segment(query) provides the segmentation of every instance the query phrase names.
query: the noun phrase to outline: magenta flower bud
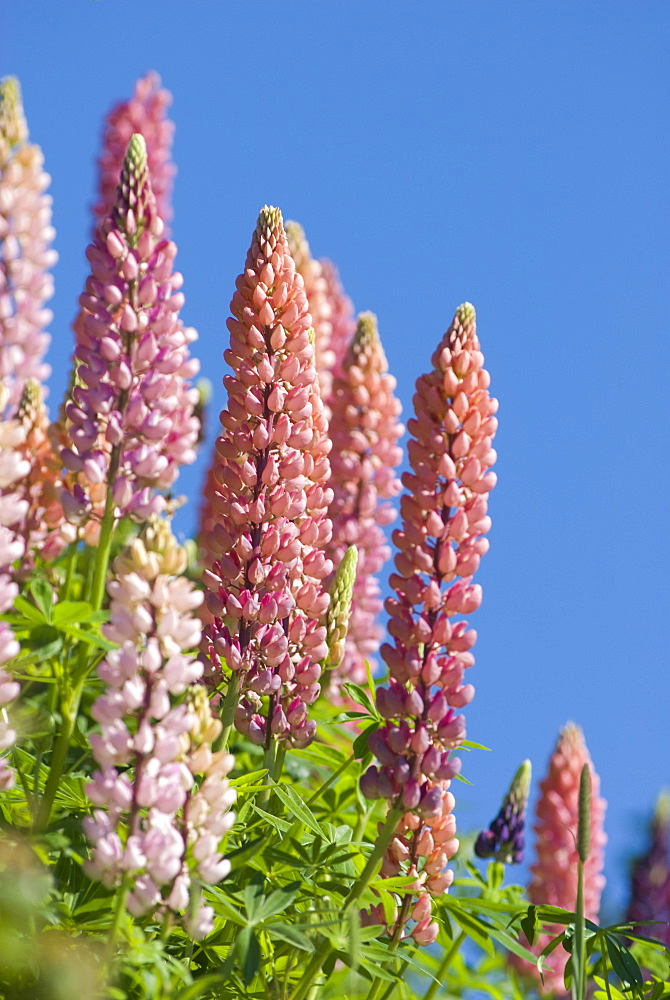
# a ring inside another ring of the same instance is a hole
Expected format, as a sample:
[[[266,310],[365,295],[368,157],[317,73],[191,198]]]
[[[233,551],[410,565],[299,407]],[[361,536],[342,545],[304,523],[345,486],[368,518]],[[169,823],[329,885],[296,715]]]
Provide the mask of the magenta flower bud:
[[[417,809],[422,798],[421,793],[421,789],[418,783],[415,779],[410,779],[404,786],[402,794],[402,804],[409,810]]]
[[[365,798],[373,800],[383,797],[380,792],[379,781],[379,772],[377,767],[370,765],[361,777],[360,784],[361,791]]]

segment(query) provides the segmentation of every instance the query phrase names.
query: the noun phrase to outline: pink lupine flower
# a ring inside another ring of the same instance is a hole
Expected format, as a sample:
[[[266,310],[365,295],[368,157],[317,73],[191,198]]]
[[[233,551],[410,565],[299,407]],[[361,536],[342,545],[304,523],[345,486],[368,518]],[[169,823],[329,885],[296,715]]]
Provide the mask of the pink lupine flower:
[[[331,486],[335,495],[329,511],[333,524],[333,537],[328,552],[337,568],[349,545],[356,545],[358,552],[358,565],[344,659],[337,672],[359,684],[365,683],[367,675],[365,661],[378,650],[383,632],[376,620],[382,605],[377,574],[390,555],[382,528],[394,519],[395,511],[388,502],[400,492],[401,484],[395,473],[403,454],[397,443],[404,430],[398,419],[402,407],[394,394],[396,379],[390,375],[378,331],[376,317],[370,312],[359,316],[357,331],[342,366],[342,375],[334,380],[330,432],[333,448],[331,455]]]
[[[584,911],[586,919],[597,920],[601,895],[605,882],[603,874],[605,845],[604,820],[606,801],[599,796],[599,778],[594,769],[581,729],[569,722],[562,731],[549,763],[548,774],[540,784],[541,793],[536,808],[536,861],[531,867],[532,878],[527,892],[531,903],[559,906],[572,912],[576,908],[578,859],[577,840],[580,775],[585,764],[589,767],[591,778],[591,811],[590,854],[584,866]],[[544,985],[540,981],[536,967],[514,956],[510,959],[516,968],[538,981],[541,994],[566,995],[563,975],[570,955],[559,946],[546,960],[551,969],[544,971]],[[556,926],[551,934],[540,934],[531,949],[537,955],[554,935],[560,933],[562,927]]]
[[[261,211],[246,262],[231,304],[230,345],[224,356],[234,373],[224,378],[229,403],[220,416],[224,431],[217,442],[216,489],[211,501],[218,518],[205,545],[217,558],[204,575],[208,607],[216,622],[207,628],[204,649],[217,669],[226,665],[243,691],[234,722],[253,742],[270,749],[273,737],[303,747],[315,736],[315,722],[307,720],[307,708],[319,695],[320,662],[327,653],[326,628],[321,622],[329,602],[323,583],[334,567],[323,551],[332,534],[327,512],[333,493],[328,487],[330,443],[315,369],[310,317],[302,279],[296,274],[278,209],[266,207]]]
[[[51,369],[43,360],[51,339],[46,329],[53,316],[44,304],[53,296],[53,280],[48,270],[56,264],[57,254],[51,247],[55,232],[51,224],[51,197],[45,193],[51,178],[43,171],[43,157],[40,147],[29,143],[18,83],[14,78],[7,78],[0,83],[0,378],[5,380],[10,390],[8,403],[10,416],[14,414],[27,378],[34,378],[41,383],[48,379]]]
[[[322,258],[321,263],[323,277],[326,283],[326,293],[330,308],[330,318],[331,328],[330,347],[333,357],[333,363],[332,374],[334,378],[342,375],[342,365],[347,352],[356,330],[356,321],[352,302],[345,293],[341,283],[337,269],[331,261]],[[330,397],[324,401],[330,406]]]
[[[368,798],[386,798],[407,810],[386,855],[382,874],[393,875],[403,872],[417,875],[417,893],[432,896],[446,891],[454,875],[446,866],[457,848],[450,781],[460,768],[460,761],[449,756],[465,737],[464,717],[456,713],[473,698],[473,686],[463,683],[465,670],[472,666],[476,633],[456,617],[474,612],[481,602],[481,588],[472,583],[472,576],[489,544],[483,536],[488,532],[487,497],[496,480],[489,470],[497,457],[491,446],[496,427],[497,401],[488,395],[489,378],[476,334],[474,308],[467,303],[457,310],[454,320],[432,358],[433,372],[418,378],[414,400],[416,416],[408,421],[410,471],[402,476],[408,491],[401,499],[402,527],[393,534],[399,551],[395,559],[396,571],[389,579],[396,595],[386,601],[394,645],[384,644],[381,653],[390,670],[390,686],[377,689],[378,710],[389,722],[371,735],[368,746],[381,763],[366,770],[360,786]],[[432,935],[425,901],[413,931],[422,942]],[[393,934],[398,937],[411,914],[412,896],[405,897]]]
[[[318,376],[322,400],[326,403],[330,398],[332,390],[332,373],[335,357],[330,347],[332,334],[331,305],[328,293],[328,285],[323,273],[322,263],[311,256],[310,248],[303,229],[297,222],[287,221],[286,232],[290,252],[295,264],[296,272],[302,277],[314,333],[314,361]]]
[[[130,140],[134,134],[141,134],[146,142],[149,172],[158,215],[165,225],[172,219],[171,195],[176,169],[170,158],[174,133],[174,124],[166,115],[172,100],[172,94],[161,86],[160,76],[154,72],[150,72],[136,82],[134,95],[129,101],[118,103],[108,116],[103,137],[103,149],[99,161],[99,200],[95,206],[96,226],[103,223],[113,207],[120,175]]]
[[[200,643],[201,624],[191,615],[203,597],[183,575],[187,562],[186,551],[177,545],[168,523],[157,519],[148,523],[142,534],[115,560],[113,576],[109,584],[110,622],[104,633],[120,645],[99,665],[98,674],[107,687],[91,708],[102,733],[91,737],[92,751],[100,767],[87,787],[88,798],[98,807],[84,822],[85,832],[94,846],[87,873],[112,888],[132,876],[127,908],[135,915],[168,910],[181,914],[187,907],[192,879],[212,885],[227,875],[231,865],[219,852],[219,842],[235,821],[230,809],[236,795],[225,780],[234,760],[229,754],[212,752],[212,744],[220,734],[221,723],[212,717],[205,689],[198,683],[203,667],[190,651]],[[211,928],[211,915],[205,906],[196,917],[188,916],[190,934],[205,936]]]
[[[62,462],[71,474],[71,488],[64,496],[67,520],[85,525],[85,539],[94,544],[104,509],[111,499],[116,515],[142,520],[161,511],[166,503],[159,491],[172,487],[181,465],[193,462],[199,424],[193,412],[198,400],[197,390],[186,383],[198,370],[198,362],[188,356],[189,345],[197,338],[194,330],[183,326],[177,315],[183,303],[182,276],[172,270],[177,247],[162,237],[163,225],[156,209],[147,167],[146,145],[141,135],[134,135],[129,145],[113,210],[102,224],[87,254],[91,267],[76,324],[76,379],[65,408],[66,430],[71,443],[61,451]]]

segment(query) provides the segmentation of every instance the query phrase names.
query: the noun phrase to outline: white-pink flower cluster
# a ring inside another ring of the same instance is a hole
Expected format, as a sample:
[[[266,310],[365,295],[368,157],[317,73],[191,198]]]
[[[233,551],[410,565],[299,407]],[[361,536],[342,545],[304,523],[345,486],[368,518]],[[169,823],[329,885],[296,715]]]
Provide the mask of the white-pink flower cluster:
[[[16,491],[15,487],[30,470],[30,465],[18,449],[25,437],[25,432],[18,420],[0,421],[0,613],[4,613],[11,607],[18,592],[18,588],[12,577],[12,564],[24,554],[24,541],[16,532],[26,518],[28,504]],[[11,679],[9,674],[0,666],[0,754],[15,742],[16,734],[10,725],[5,706],[17,697],[20,689],[19,684]],[[0,665],[7,662],[19,653],[19,645],[10,626],[5,622],[0,622]],[[14,783],[14,773],[4,757],[0,757],[0,790],[9,789]],[[9,396],[9,389],[4,383],[0,383],[0,412],[4,412]]]
[[[28,133],[22,107],[18,83],[13,77],[0,81],[0,377],[8,381],[10,392],[8,403],[13,415],[20,400],[26,378],[33,377],[43,384],[52,369],[42,362],[51,338],[45,331],[53,316],[44,304],[53,296],[53,280],[49,270],[57,262],[57,253],[50,247],[55,235],[51,222],[51,197],[45,193],[51,179],[43,169],[43,156],[40,147],[27,142]]]
[[[100,767],[87,787],[88,798],[98,807],[83,823],[94,848],[87,872],[109,887],[120,885],[126,876],[132,879],[127,908],[135,915],[160,912],[184,913],[193,880],[211,885],[221,880],[231,868],[219,851],[220,842],[235,820],[230,808],[236,798],[226,779],[234,758],[225,752],[212,752],[211,745],[220,733],[221,723],[213,718],[204,688],[197,684],[203,669],[191,652],[200,642],[201,624],[191,613],[202,602],[202,596],[183,575],[187,563],[186,551],[177,544],[166,520],[153,519],[115,562],[109,586],[111,618],[104,634],[120,645],[99,665],[98,674],[108,687],[92,706],[92,714],[101,727],[101,734],[91,736],[91,747]],[[193,937],[203,937],[211,930],[213,915],[209,907],[201,906],[184,920]]]

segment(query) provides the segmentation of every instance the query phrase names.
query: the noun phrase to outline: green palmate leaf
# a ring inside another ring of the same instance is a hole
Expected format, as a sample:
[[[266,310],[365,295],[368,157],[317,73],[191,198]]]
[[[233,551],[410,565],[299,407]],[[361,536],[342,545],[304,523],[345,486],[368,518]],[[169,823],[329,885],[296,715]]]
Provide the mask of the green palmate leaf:
[[[269,823],[271,827],[282,832],[286,833],[292,828],[292,823],[279,817],[275,816],[264,809],[255,802],[249,799],[248,804],[252,811],[260,816]]]
[[[310,952],[314,950],[314,946],[307,936],[294,926],[286,923],[269,923],[262,925],[262,929],[273,938],[277,938],[302,950]]]
[[[353,701],[365,708],[369,715],[379,719],[379,714],[369,692],[360,686],[351,682],[346,682],[342,685],[344,689]]]
[[[362,759],[368,752],[368,740],[371,734],[379,728],[379,722],[373,722],[362,731],[354,741],[352,746],[352,750],[356,759]]]
[[[263,768],[263,769],[252,771],[238,777],[228,780],[231,787],[239,788],[249,784],[255,784],[265,778],[267,774],[267,769]],[[258,789],[268,787],[269,786],[262,785],[258,785]]]
[[[490,933],[490,926],[473,914],[462,909],[458,898],[446,896],[443,900],[443,904],[447,909],[452,918],[466,934],[488,954],[492,955],[494,951]]]
[[[241,967],[244,981],[246,985],[250,984],[254,978],[260,966],[261,955],[259,943],[252,927],[248,926],[242,929],[239,933],[236,940],[236,952],[239,963]]]
[[[325,836],[325,832],[316,819],[311,811],[303,801],[295,790],[293,786],[276,784],[274,786],[275,792],[290,812],[306,826],[319,836]]]
[[[64,601],[55,605],[53,609],[52,620],[54,624],[76,623],[80,625],[89,621],[93,613],[91,605],[83,601]]]
[[[608,956],[615,972],[625,987],[632,985],[641,986],[643,982],[643,977],[639,964],[624,944],[610,934],[604,933],[600,936],[605,940]]]
[[[59,623],[57,627],[60,632],[77,639],[85,641],[93,646],[106,652],[118,648],[117,644],[110,641],[92,631],[88,631],[66,623]]]
[[[222,976],[218,973],[212,973],[204,976],[198,979],[192,984],[178,994],[175,1000],[199,1000],[203,995],[207,991],[212,987],[221,986],[222,982]],[[127,1000],[126,994],[120,991],[118,995],[122,1000]]]
[[[33,605],[20,595],[15,598],[13,606],[18,614],[22,616],[27,624],[49,624],[49,620],[42,611]],[[21,622],[16,616],[7,615],[7,619],[12,621],[13,624],[20,628]]]
[[[50,622],[51,618],[53,599],[54,596],[52,587],[44,577],[38,577],[31,580],[28,586],[29,591],[36,605],[41,611],[45,621]]]
[[[291,750],[291,756],[296,756],[306,760],[318,766],[322,766],[336,771],[346,761],[347,757],[340,749],[316,742],[307,747],[299,749],[295,748]]]
[[[599,989],[595,991],[594,996],[597,1000],[628,1000],[616,987],[609,983],[606,984],[601,977],[594,975],[593,979]]]
[[[291,885],[275,890],[258,902],[254,917],[255,922],[259,922],[264,921],[284,911],[292,904],[298,893],[299,887],[299,883],[292,883]]]
[[[538,928],[537,907],[531,904],[528,908],[526,915],[520,920],[520,925],[530,945],[533,945]]]

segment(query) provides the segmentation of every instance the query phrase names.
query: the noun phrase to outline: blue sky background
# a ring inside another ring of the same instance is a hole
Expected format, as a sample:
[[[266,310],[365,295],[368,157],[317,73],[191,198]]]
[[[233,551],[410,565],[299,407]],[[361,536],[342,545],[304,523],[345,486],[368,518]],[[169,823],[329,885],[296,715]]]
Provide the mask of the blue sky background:
[[[659,788],[670,785],[668,583],[669,172],[670,6],[662,2],[347,2],[241,3],[163,0],[5,0],[0,13],[0,73],[20,76],[33,141],[41,143],[51,175],[58,237],[51,401],[55,408],[64,388],[76,300],[82,288],[102,118],[147,69],[156,69],[174,95],[176,181],[174,230],[187,300],[183,319],[200,330],[199,357],[216,390],[210,433],[225,399],[221,385],[228,305],[261,206],[268,201],[304,225],[315,255],[332,257],[357,308],[375,310],[407,418],[414,384],[460,302],[472,300],[500,414],[498,485],[492,497],[492,547],[478,575],[486,600],[472,621],[480,633],[471,678],[478,692],[468,712],[468,735],[494,750],[469,754],[465,770],[474,787],[456,787],[461,829],[487,825],[517,764],[528,755],[540,777],[560,727],[570,718],[582,725],[609,804],[605,916],[613,916],[626,896],[626,860],[644,844],[644,825]],[[179,524],[190,533],[208,450],[181,476],[181,488],[192,499]]]

